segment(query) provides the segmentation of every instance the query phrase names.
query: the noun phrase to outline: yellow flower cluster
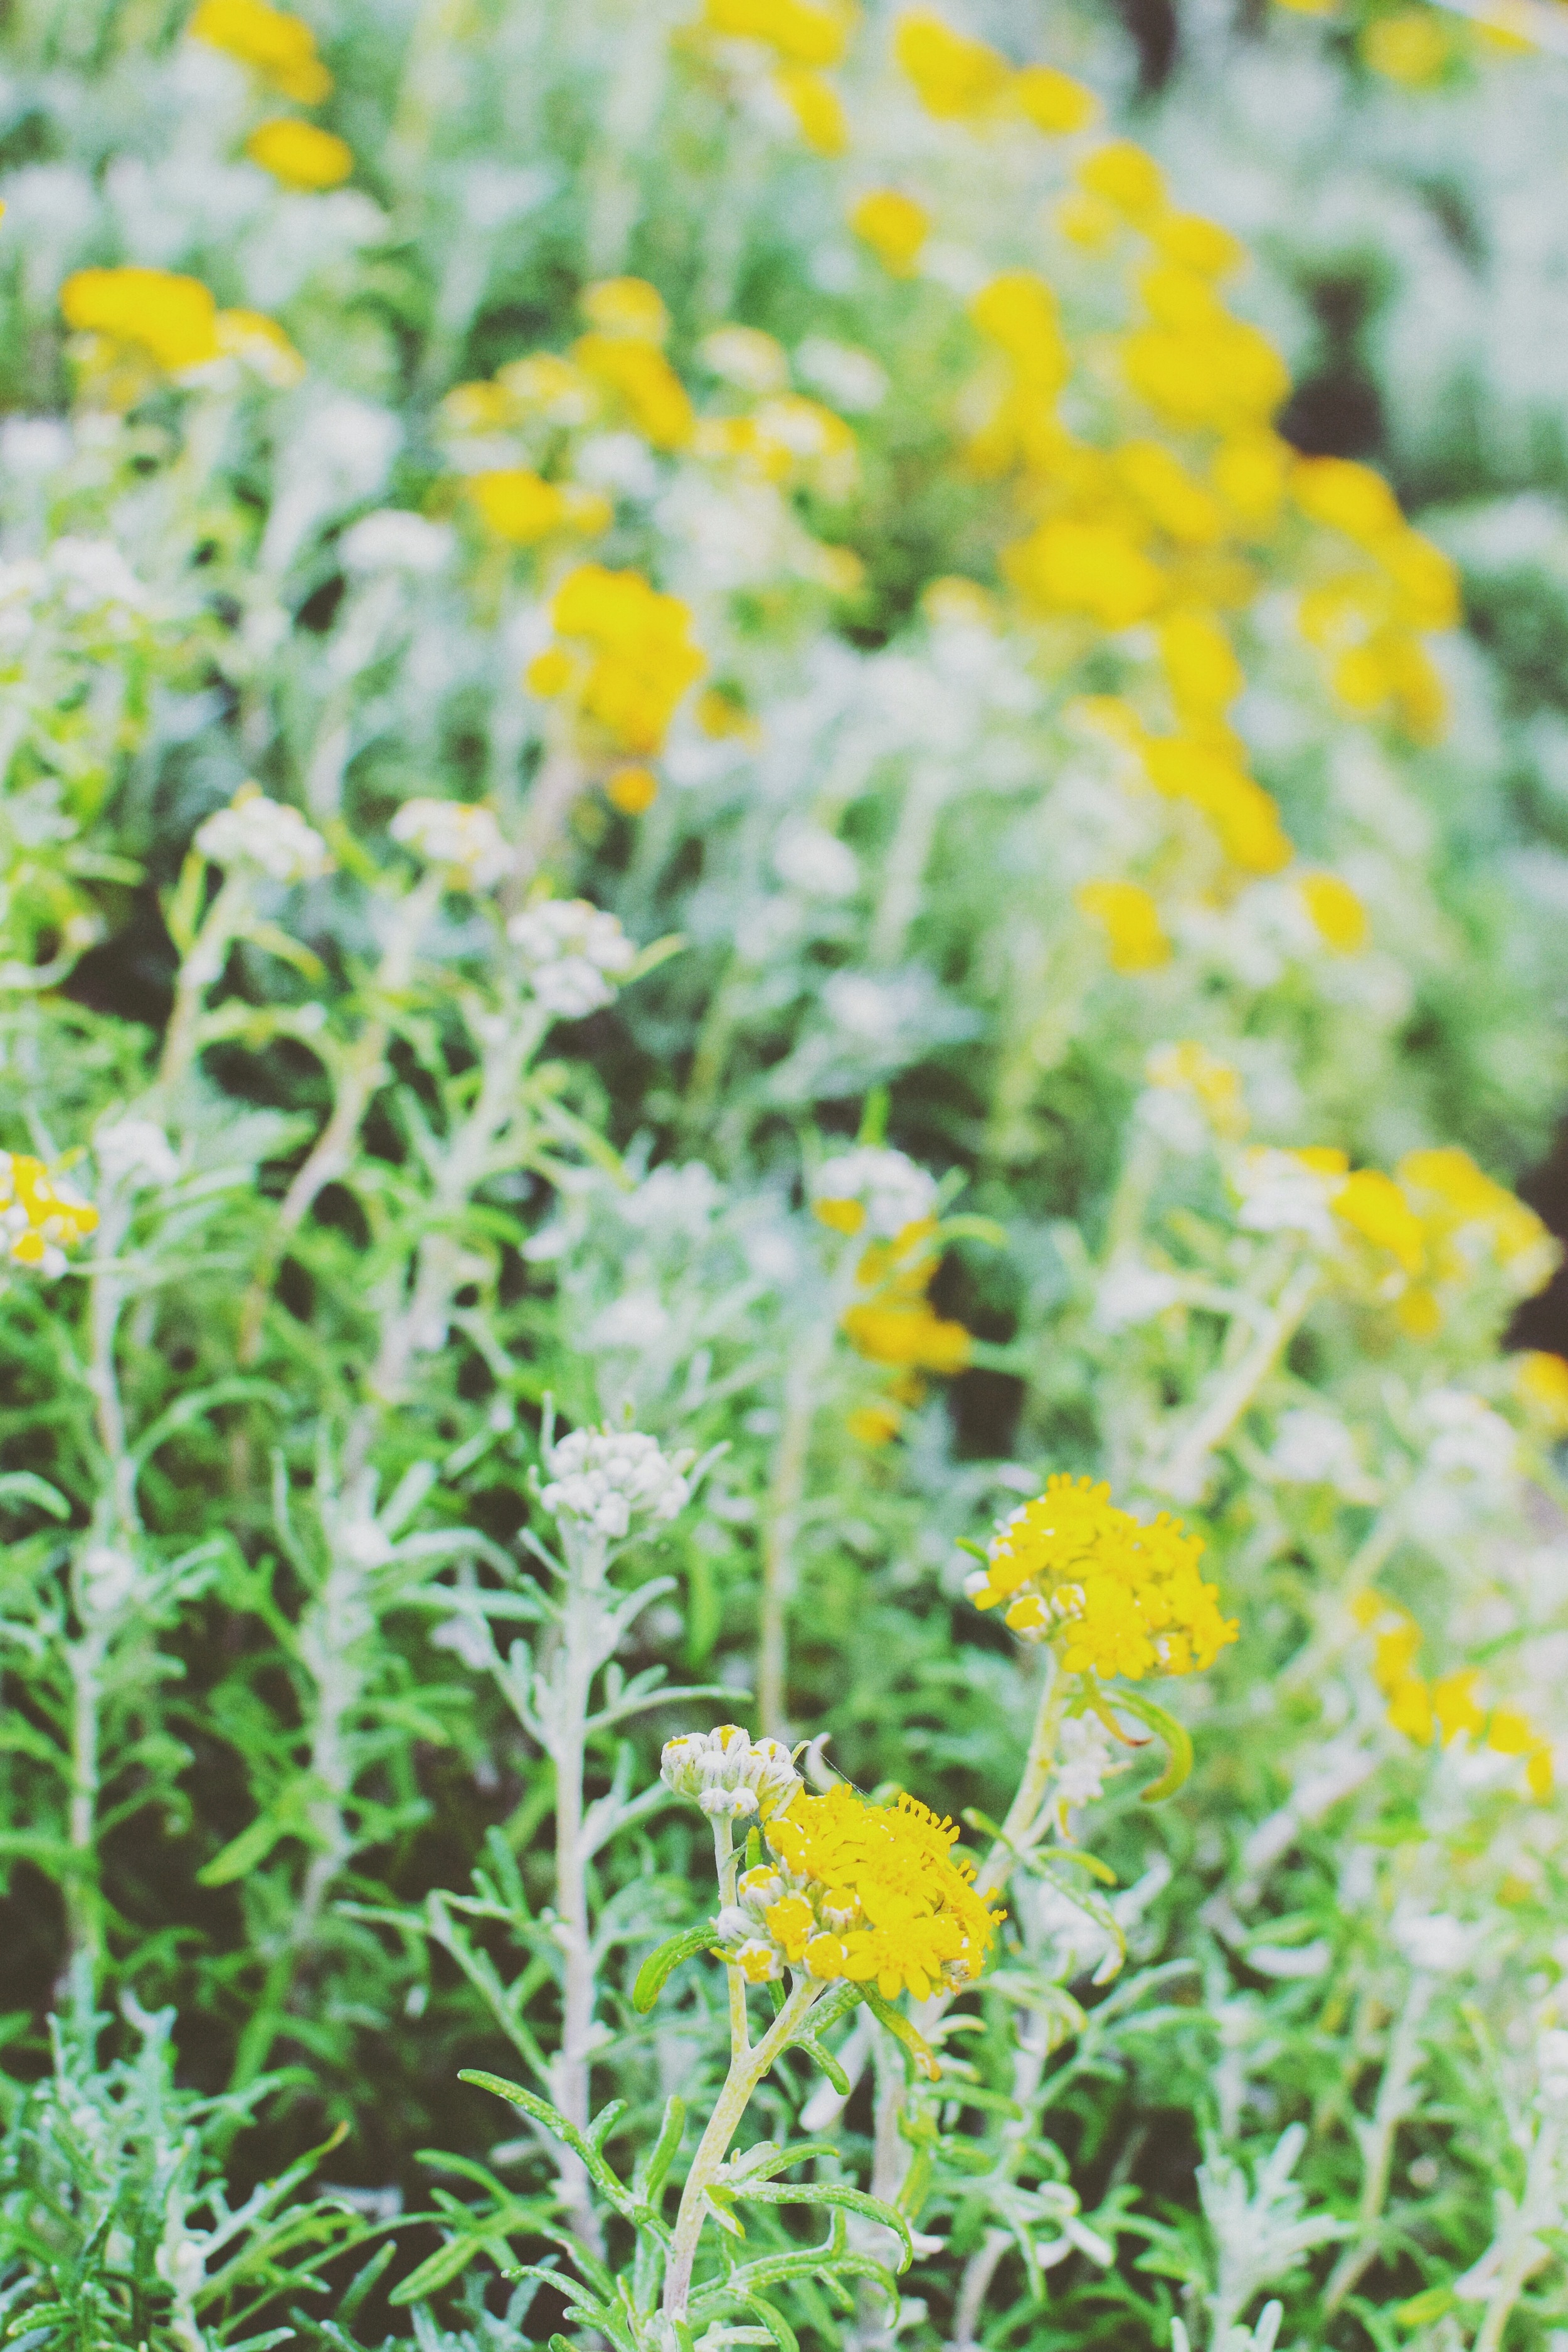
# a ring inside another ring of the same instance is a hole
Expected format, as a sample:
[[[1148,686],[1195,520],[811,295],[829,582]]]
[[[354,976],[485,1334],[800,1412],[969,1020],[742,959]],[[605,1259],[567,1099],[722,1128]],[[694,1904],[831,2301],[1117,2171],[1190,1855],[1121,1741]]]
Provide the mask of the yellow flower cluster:
[[[1360,715],[1393,714],[1419,740],[1439,734],[1447,713],[1443,687],[1416,633],[1452,628],[1459,617],[1458,579],[1449,558],[1405,523],[1388,485],[1371,469],[1347,460],[1324,457],[1297,461],[1289,481],[1295,504],[1305,516],[1352,543],[1364,561],[1353,569],[1336,568],[1303,595],[1300,610],[1301,633],[1331,656],[1331,679],[1342,703]]]
[[[1076,891],[1074,899],[1081,911],[1103,929],[1111,962],[1116,971],[1130,972],[1154,968],[1169,961],[1173,950],[1153,898],[1144,887],[1124,879],[1108,878],[1088,881]]]
[[[1036,65],[1016,69],[989,45],[956,32],[935,13],[918,9],[900,16],[895,35],[895,55],[925,110],[936,119],[973,121],[994,117],[1003,110],[1017,113],[1045,132],[1060,135],[1082,130],[1094,121],[1100,109],[1090,90],[1057,68]]]
[[[192,37],[230,55],[251,68],[260,81],[301,104],[316,105],[331,94],[333,78],[317,54],[314,33],[302,20],[261,0],[201,0],[186,28]],[[338,186],[353,173],[353,152],[342,138],[290,116],[266,120],[247,137],[245,152],[287,188],[315,192]]]
[[[660,749],[678,702],[706,665],[705,656],[690,637],[691,612],[680,599],[657,592],[636,570],[616,571],[593,563],[578,566],[563,581],[551,606],[551,620],[559,643],[534,657],[524,677],[531,692],[544,698],[570,696],[593,745],[645,758]]]
[[[1219,1615],[1217,1590],[1198,1575],[1204,1540],[1164,1514],[1145,1524],[1110,1502],[1109,1486],[1061,1474],[1048,1477],[1044,1494],[1016,1510],[999,1526],[987,1549],[987,1565],[967,1580],[968,1597],[982,1610],[1007,1602],[1007,1626],[1029,1640],[1053,1642],[1068,1672],[1139,1680],[1150,1673],[1183,1674],[1206,1667],[1237,1635],[1237,1623]]]
[[[611,502],[602,494],[572,483],[553,484],[529,467],[487,468],[465,478],[464,488],[486,527],[495,537],[513,546],[531,546],[559,534],[592,538],[608,529],[615,516]]]
[[[1568,1362],[1561,1355],[1541,1350],[1524,1350],[1514,1359],[1514,1392],[1529,1421],[1537,1426],[1549,1442],[1568,1437]]]
[[[892,1806],[874,1806],[841,1782],[821,1796],[797,1795],[763,1832],[773,1860],[742,1874],[735,1902],[720,1914],[718,1925],[736,1964],[752,1983],[775,1980],[786,1966],[817,1980],[872,1984],[887,2000],[908,1990],[918,2000],[977,1978],[1001,1917],[974,1889],[972,1864],[952,1852],[958,1830],[905,1794]]]
[[[898,1369],[906,1377],[897,1389],[901,1401],[916,1401],[921,1390],[918,1376],[922,1371],[951,1375],[962,1370],[969,1360],[972,1339],[963,1324],[938,1316],[926,1295],[942,1259],[940,1247],[934,1245],[936,1220],[924,1217],[907,1225],[890,1241],[874,1243],[862,1255],[856,1274],[863,1296],[844,1311],[841,1326],[855,1349],[871,1361]]]
[[[49,1276],[63,1273],[67,1263],[64,1251],[91,1234],[99,1223],[98,1212],[57,1178],[41,1160],[29,1154],[0,1152],[0,1233],[12,1263]]]
[[[1240,1075],[1233,1065],[1212,1054],[1197,1040],[1185,1040],[1152,1050],[1145,1067],[1151,1086],[1191,1097],[1215,1134],[1227,1139],[1244,1136],[1250,1122]]]
[[[60,308],[67,325],[83,339],[79,354],[87,385],[110,406],[129,407],[148,393],[159,373],[178,376],[227,356],[240,360],[277,388],[298,382],[305,365],[283,331],[264,315],[245,310],[219,310],[209,289],[195,278],[154,268],[129,267],[82,269],[67,278],[60,290]]]
[[[707,0],[704,28],[720,37],[754,41],[773,55],[772,89],[791,112],[806,144],[826,156],[841,153],[848,144],[848,128],[839,95],[824,70],[840,63],[858,19],[858,10],[846,0],[825,5],[825,0]]]
[[[1375,1592],[1363,1592],[1352,1602],[1356,1622],[1374,1633],[1373,1677],[1388,1704],[1388,1720],[1392,1727],[1418,1746],[1430,1746],[1435,1739],[1446,1748],[1462,1734],[1500,1754],[1526,1758],[1525,1781],[1532,1797],[1543,1802],[1553,1793],[1553,1760],[1551,1744],[1519,1708],[1506,1706],[1483,1706],[1476,1696],[1479,1670],[1461,1669],[1428,1682],[1415,1664],[1424,1637],[1409,1613]]]
[[[267,5],[267,0],[200,0],[186,28],[192,37],[234,57],[284,95],[304,104],[317,104],[331,94],[332,76],[318,56],[311,28],[297,16]]]

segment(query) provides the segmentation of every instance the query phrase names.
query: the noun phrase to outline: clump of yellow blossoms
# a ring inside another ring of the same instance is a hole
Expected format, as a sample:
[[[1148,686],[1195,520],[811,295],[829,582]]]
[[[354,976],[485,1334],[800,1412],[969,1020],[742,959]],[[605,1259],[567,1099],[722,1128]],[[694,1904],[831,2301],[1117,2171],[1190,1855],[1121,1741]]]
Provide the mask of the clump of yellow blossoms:
[[[353,151],[343,140],[314,125],[285,116],[261,123],[248,137],[244,147],[247,155],[282,184],[298,190],[317,191],[338,186],[351,175],[354,163]]]
[[[617,571],[585,563],[570,572],[554,597],[550,617],[560,643],[535,657],[525,674],[530,691],[545,698],[571,695],[583,719],[614,750],[646,757],[660,749],[678,702],[706,665],[706,657],[690,638],[691,612],[680,599],[656,592],[643,575],[633,570]]]
[[[285,95],[303,104],[316,104],[330,95],[333,86],[331,75],[317,55],[314,34],[301,19],[257,0],[201,0],[186,28],[192,37],[233,56]]]
[[[193,277],[144,267],[89,268],[68,276],[59,293],[65,323],[84,339],[80,352],[87,382],[114,406],[129,407],[150,390],[157,373],[176,376],[227,357],[243,361],[278,388],[299,381],[305,365],[284,331],[264,315],[246,310],[219,310],[208,288]]]
[[[970,1359],[972,1338],[964,1325],[937,1314],[926,1295],[942,1258],[934,1219],[921,1219],[906,1226],[889,1241],[873,1243],[862,1255],[856,1274],[862,1291],[870,1294],[846,1308],[841,1325],[853,1348],[868,1360],[897,1368],[908,1376],[926,1371],[951,1375],[962,1370]],[[918,1381],[900,1391],[908,1402],[919,1396]]]
[[[1407,1612],[1374,1591],[1359,1594],[1351,1606],[1357,1623],[1374,1633],[1373,1677],[1388,1704],[1387,1719],[1392,1727],[1418,1746],[1430,1746],[1435,1739],[1447,1748],[1462,1734],[1499,1754],[1526,1758],[1525,1781],[1532,1797],[1543,1802],[1553,1793],[1552,1747],[1520,1708],[1505,1706],[1484,1707],[1476,1696],[1479,1670],[1464,1668],[1428,1682],[1414,1664],[1422,1643],[1421,1631]]]
[[[588,538],[606,530],[613,519],[613,507],[604,495],[572,483],[555,484],[527,467],[489,468],[468,477],[463,487],[486,526],[496,537],[514,546],[531,546],[560,532]]]
[[[1117,971],[1129,972],[1154,968],[1169,961],[1173,950],[1153,898],[1142,886],[1124,879],[1105,878],[1084,883],[1074,895],[1080,910],[1102,927],[1111,963]]]
[[[0,1152],[0,1234],[13,1263],[48,1276],[58,1276],[66,1267],[65,1249],[89,1236],[99,1223],[98,1211],[58,1181],[41,1160],[28,1154]]]
[[[1059,1473],[1048,1478],[1044,1494],[1016,1510],[998,1528],[987,1549],[986,1566],[968,1578],[965,1590],[977,1607],[985,1610],[1005,1601],[1007,1626],[1029,1640],[1053,1642],[1066,1671],[1139,1680],[1150,1673],[1183,1674],[1205,1668],[1237,1635],[1237,1623],[1219,1615],[1217,1590],[1198,1574],[1204,1541],[1164,1514],[1145,1524],[1110,1502],[1109,1486]]]
[[[772,88],[795,118],[803,140],[818,152],[833,156],[843,152],[848,142],[848,128],[839,96],[822,70],[840,63],[858,12],[849,5],[824,5],[824,0],[707,0],[704,29],[724,37],[754,41],[774,57]]]
[[[776,1980],[787,1966],[818,1980],[871,1984],[889,2000],[906,1990],[921,2000],[942,1987],[958,1987],[977,1978],[1001,1917],[974,1889],[973,1865],[952,1852],[958,1830],[905,1794],[891,1807],[876,1806],[840,1782],[821,1796],[799,1795],[763,1832],[773,1860],[742,1874],[735,1903],[721,1910],[717,1925],[732,1960],[752,1983]]]
[[[670,452],[687,446],[693,435],[695,420],[689,394],[662,351],[669,331],[668,316],[656,289],[644,279],[627,278],[601,281],[586,289],[581,301],[591,329],[571,347],[571,361],[622,410],[627,422],[655,448]]]
[[[914,199],[898,189],[881,188],[871,190],[858,199],[849,212],[848,222],[853,233],[869,247],[891,275],[911,276],[931,228],[931,214]]]

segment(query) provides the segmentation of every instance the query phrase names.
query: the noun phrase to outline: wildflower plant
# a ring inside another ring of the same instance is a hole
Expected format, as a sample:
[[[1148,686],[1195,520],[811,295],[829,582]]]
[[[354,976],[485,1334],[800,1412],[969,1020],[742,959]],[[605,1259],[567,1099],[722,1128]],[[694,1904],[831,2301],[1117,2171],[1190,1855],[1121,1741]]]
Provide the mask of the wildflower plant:
[[[1539,214],[1562,74],[1416,7],[1184,28],[1185,65],[1132,106],[1123,34],[1064,0],[1042,15],[813,0],[664,0],[639,9],[86,5],[8,17],[0,152],[0,1910],[9,1980],[0,2094],[0,2309],[19,2345],[313,2352],[1009,2347],[1548,2352],[1566,2325],[1560,1806],[1567,1368],[1548,1315],[1558,1244],[1514,1189],[1564,1095],[1557,512],[1534,348],[1551,349],[1561,236]],[[1420,356],[1459,251],[1499,289],[1493,375]],[[1323,352],[1370,270],[1355,382],[1382,385],[1386,439],[1324,432]]]

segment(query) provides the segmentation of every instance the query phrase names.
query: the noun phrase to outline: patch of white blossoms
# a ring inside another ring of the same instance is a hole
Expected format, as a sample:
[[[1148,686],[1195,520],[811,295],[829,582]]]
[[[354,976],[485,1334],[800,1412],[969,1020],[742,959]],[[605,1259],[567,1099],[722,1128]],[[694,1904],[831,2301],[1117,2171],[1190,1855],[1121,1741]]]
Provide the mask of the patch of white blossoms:
[[[552,1447],[547,1463],[549,1479],[541,1495],[545,1508],[558,1517],[574,1520],[614,1540],[629,1534],[634,1519],[654,1527],[673,1520],[689,1499],[689,1487],[684,1474],[693,1458],[689,1451],[668,1457],[653,1438],[642,1433],[576,1430]]]
[[[636,962],[637,950],[615,917],[581,899],[543,901],[513,916],[507,934],[519,953],[538,1003],[547,1011],[561,1018],[579,1018],[613,1002],[617,986]]]
[[[106,1183],[129,1189],[163,1187],[174,1181],[178,1173],[179,1160],[163,1128],[153,1121],[132,1115],[98,1126],[92,1148]]]
[[[483,805],[431,798],[416,798],[405,803],[394,816],[389,828],[391,837],[432,867],[445,869],[454,885],[477,891],[492,885],[507,872],[511,857],[493,814]]]
[[[332,862],[324,840],[294,808],[267,797],[253,784],[242,786],[228,807],[207,818],[195,835],[195,848],[211,862],[230,872],[249,870],[279,884],[316,878],[329,871]]]
[[[910,1225],[925,1221],[934,1213],[937,1190],[934,1180],[902,1152],[888,1148],[863,1146],[824,1161],[811,1185],[813,1204],[821,1219],[843,1233],[864,1233],[868,1239],[893,1240]]]
[[[1297,1152],[1273,1147],[1257,1147],[1244,1153],[1232,1179],[1241,1205],[1237,1223],[1246,1230],[1264,1233],[1282,1231],[1300,1233],[1320,1247],[1331,1248],[1339,1238],[1331,1214],[1332,1202],[1344,1186],[1344,1172],[1315,1167]]]
[[[709,1818],[768,1820],[786,1807],[804,1785],[795,1770],[790,1749],[770,1737],[754,1741],[742,1727],[723,1724],[709,1732],[680,1735],[668,1741],[661,1755],[660,1774],[666,1785],[677,1794],[695,1801]]]

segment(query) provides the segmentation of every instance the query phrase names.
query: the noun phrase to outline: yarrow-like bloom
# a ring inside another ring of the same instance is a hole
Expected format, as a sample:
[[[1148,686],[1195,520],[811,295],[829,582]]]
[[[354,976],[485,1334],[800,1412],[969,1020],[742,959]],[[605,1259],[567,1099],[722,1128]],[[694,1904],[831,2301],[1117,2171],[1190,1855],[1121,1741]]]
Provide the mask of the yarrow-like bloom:
[[[648,1525],[663,1525],[675,1517],[689,1499],[689,1487],[683,1474],[694,1457],[687,1451],[669,1458],[651,1436],[634,1431],[613,1431],[574,1430],[552,1448],[547,1464],[549,1481],[541,1493],[544,1507],[557,1517],[578,1520],[614,1540],[627,1536],[635,1517]]]
[[[862,1145],[824,1161],[811,1184],[813,1211],[819,1221],[845,1235],[865,1234],[868,1240],[894,1240],[910,1226],[928,1220],[934,1211],[937,1188],[933,1178],[900,1150]]]
[[[261,123],[247,139],[245,151],[248,157],[286,187],[312,192],[335,187],[350,177],[355,165],[353,150],[339,136],[293,118],[279,118]]]
[[[590,562],[570,572],[553,598],[550,617],[558,637],[582,649],[581,653],[558,644],[535,656],[525,676],[531,692],[548,698],[573,692],[582,717],[619,750],[643,757],[659,751],[679,698],[706,667],[706,657],[690,637],[691,613],[680,598],[660,593],[636,570],[616,571]]]
[[[1055,1643],[1066,1671],[1139,1680],[1152,1672],[1180,1674],[1205,1668],[1237,1633],[1237,1623],[1219,1615],[1217,1590],[1198,1575],[1203,1541],[1164,1513],[1147,1525],[1110,1502],[1108,1485],[1058,1474],[1048,1478],[1044,1494],[1016,1510],[999,1525],[988,1549],[986,1567],[968,1578],[965,1590],[977,1607],[986,1610],[1006,1601],[1006,1624],[1026,1639]]]
[[[952,1852],[958,1830],[905,1794],[890,1808],[870,1804],[843,1783],[821,1796],[798,1795],[763,1832],[773,1860],[740,1876],[736,1903],[722,1909],[716,1924],[731,1958],[751,1982],[774,1981],[787,1966],[819,1980],[873,1984],[889,2000],[907,1989],[921,2000],[941,1986],[957,1987],[976,1978],[1001,1917],[973,1888],[972,1864]]]
[[[682,1734],[667,1742],[661,1755],[660,1778],[676,1793],[694,1801],[710,1818],[756,1819],[765,1822],[785,1807],[804,1790],[789,1748],[769,1737],[754,1741],[740,1726],[723,1725],[705,1734]]]
[[[0,1236],[13,1263],[52,1278],[64,1272],[67,1263],[65,1249],[91,1234],[99,1222],[98,1211],[62,1182],[34,1155],[0,1152]]]
[[[287,883],[317,878],[330,871],[332,862],[323,839],[297,811],[263,794],[252,782],[241,787],[229,806],[205,820],[195,836],[195,847],[204,856],[225,869],[249,869],[276,882]]]
[[[429,866],[445,869],[454,886],[474,890],[485,888],[506,874],[511,859],[493,813],[482,805],[430,798],[416,798],[403,804],[392,820],[389,829],[392,839],[411,850]]]
[[[536,998],[548,1012],[561,1018],[580,1018],[613,1001],[618,985],[636,962],[637,950],[616,918],[583,900],[545,900],[512,917],[507,936],[520,953]]]

